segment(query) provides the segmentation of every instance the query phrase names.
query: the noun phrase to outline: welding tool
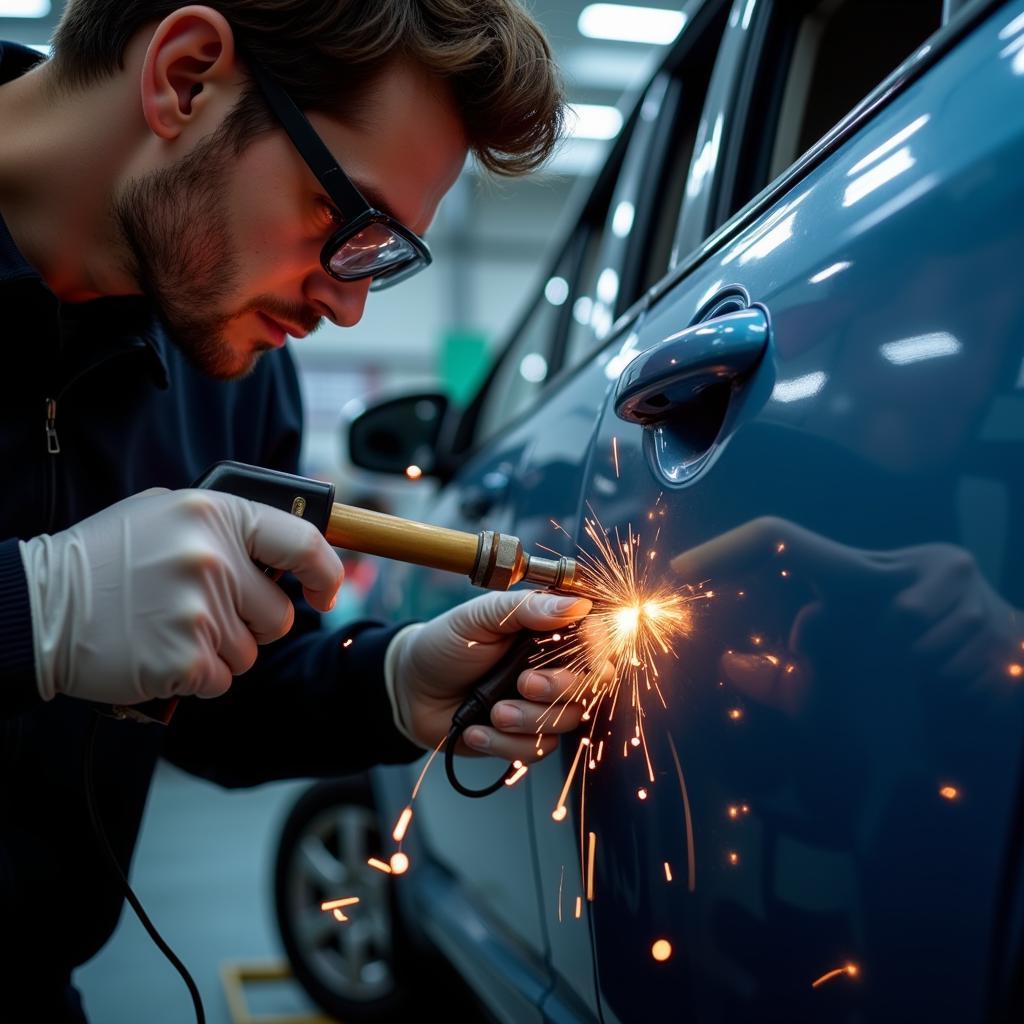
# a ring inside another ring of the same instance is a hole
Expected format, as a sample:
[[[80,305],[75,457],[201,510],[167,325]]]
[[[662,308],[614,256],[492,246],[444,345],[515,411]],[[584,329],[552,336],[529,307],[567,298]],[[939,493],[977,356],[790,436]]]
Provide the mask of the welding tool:
[[[547,589],[568,594],[577,593],[577,562],[571,557],[550,558],[524,553],[520,538],[490,530],[473,533],[453,530],[334,502],[334,484],[230,461],[217,463],[195,483],[195,487],[230,493],[287,511],[313,523],[333,546],[469,576],[472,584],[486,589],[507,590],[519,582],[535,583]]]
[[[478,533],[458,531],[334,502],[335,486],[331,483],[233,461],[222,461],[213,466],[195,482],[194,487],[228,493],[266,504],[308,520],[321,531],[332,546],[468,576],[471,583],[485,589],[506,590],[521,582],[533,583],[558,593],[580,594],[577,561],[570,557],[549,558],[525,553],[520,538],[487,529]],[[173,715],[177,697],[114,708],[115,715],[142,721],[167,724]]]

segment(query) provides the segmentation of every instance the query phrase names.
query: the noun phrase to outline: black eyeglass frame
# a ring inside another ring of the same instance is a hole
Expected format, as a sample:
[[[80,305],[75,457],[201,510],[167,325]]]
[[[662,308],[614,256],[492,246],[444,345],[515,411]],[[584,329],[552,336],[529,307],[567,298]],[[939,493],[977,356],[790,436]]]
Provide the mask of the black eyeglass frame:
[[[306,117],[288,93],[256,62],[245,55],[244,60],[253,79],[298,152],[345,221],[332,233],[322,248],[320,258],[324,270],[334,279],[347,282],[372,277],[371,291],[382,290],[409,278],[431,264],[433,258],[427,243],[414,232],[390,215],[372,206],[349,178]],[[372,274],[361,273],[348,276],[339,275],[331,268],[331,259],[348,241],[373,224],[381,224],[409,243],[414,252],[412,257],[380,273]]]

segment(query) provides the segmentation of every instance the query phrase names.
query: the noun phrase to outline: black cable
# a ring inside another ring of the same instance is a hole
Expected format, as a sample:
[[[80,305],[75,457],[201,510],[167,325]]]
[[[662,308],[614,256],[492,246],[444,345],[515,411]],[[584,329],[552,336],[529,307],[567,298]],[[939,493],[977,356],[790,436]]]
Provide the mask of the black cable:
[[[476,724],[489,725],[491,708],[500,700],[517,696],[516,684],[518,676],[528,667],[531,656],[536,653],[539,639],[568,646],[572,644],[575,627],[571,626],[558,635],[547,632],[523,632],[498,663],[484,682],[479,685],[454,714],[445,747],[445,770],[449,783],[461,795],[472,798],[481,798],[497,792],[517,769],[511,765],[496,782],[484,788],[475,790],[467,788],[456,778],[454,758],[456,747],[465,729]],[[545,659],[545,664],[550,664],[549,659]]]
[[[469,789],[460,782],[455,774],[454,755],[455,748],[466,726],[453,726],[448,735],[445,750],[445,769],[448,780],[452,787],[463,796],[474,798],[481,798],[492,794],[501,788],[507,779],[511,777],[515,770],[511,765],[492,785],[476,790]]]
[[[187,969],[156,929],[130,885],[105,832],[97,810],[93,774],[94,750],[100,715],[94,715],[88,734],[84,758],[84,784],[88,810],[94,833],[102,850],[121,887],[125,898],[154,943],[183,979],[192,998],[197,1024],[206,1024],[205,1011],[197,985]]]

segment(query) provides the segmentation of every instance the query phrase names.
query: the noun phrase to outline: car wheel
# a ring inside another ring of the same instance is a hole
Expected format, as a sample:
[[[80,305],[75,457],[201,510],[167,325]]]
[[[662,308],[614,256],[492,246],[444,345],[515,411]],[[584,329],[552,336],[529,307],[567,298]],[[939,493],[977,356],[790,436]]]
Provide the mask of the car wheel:
[[[367,859],[383,850],[378,821],[368,780],[362,776],[318,783],[305,790],[290,811],[281,832],[275,866],[275,908],[281,937],[295,976],[321,1009],[348,1022],[379,1022],[395,1020],[407,1003],[411,951],[396,913],[391,877],[368,866]],[[346,911],[349,921],[342,923],[320,909],[321,901],[350,896],[358,897],[360,902]]]

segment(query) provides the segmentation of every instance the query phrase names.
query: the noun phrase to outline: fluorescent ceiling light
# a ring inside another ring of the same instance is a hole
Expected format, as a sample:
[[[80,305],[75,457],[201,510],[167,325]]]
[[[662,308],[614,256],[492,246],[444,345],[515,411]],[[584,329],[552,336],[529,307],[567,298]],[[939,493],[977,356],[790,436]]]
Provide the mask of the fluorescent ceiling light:
[[[662,45],[670,43],[676,38],[685,24],[686,15],[678,11],[622,4],[597,3],[586,6],[578,18],[578,29],[582,35],[593,38]]]
[[[614,106],[583,104],[569,104],[568,128],[570,135],[575,138],[606,140],[614,138],[622,128],[622,115]]]
[[[43,18],[51,13],[51,0],[0,0],[0,17],[21,18]]]

